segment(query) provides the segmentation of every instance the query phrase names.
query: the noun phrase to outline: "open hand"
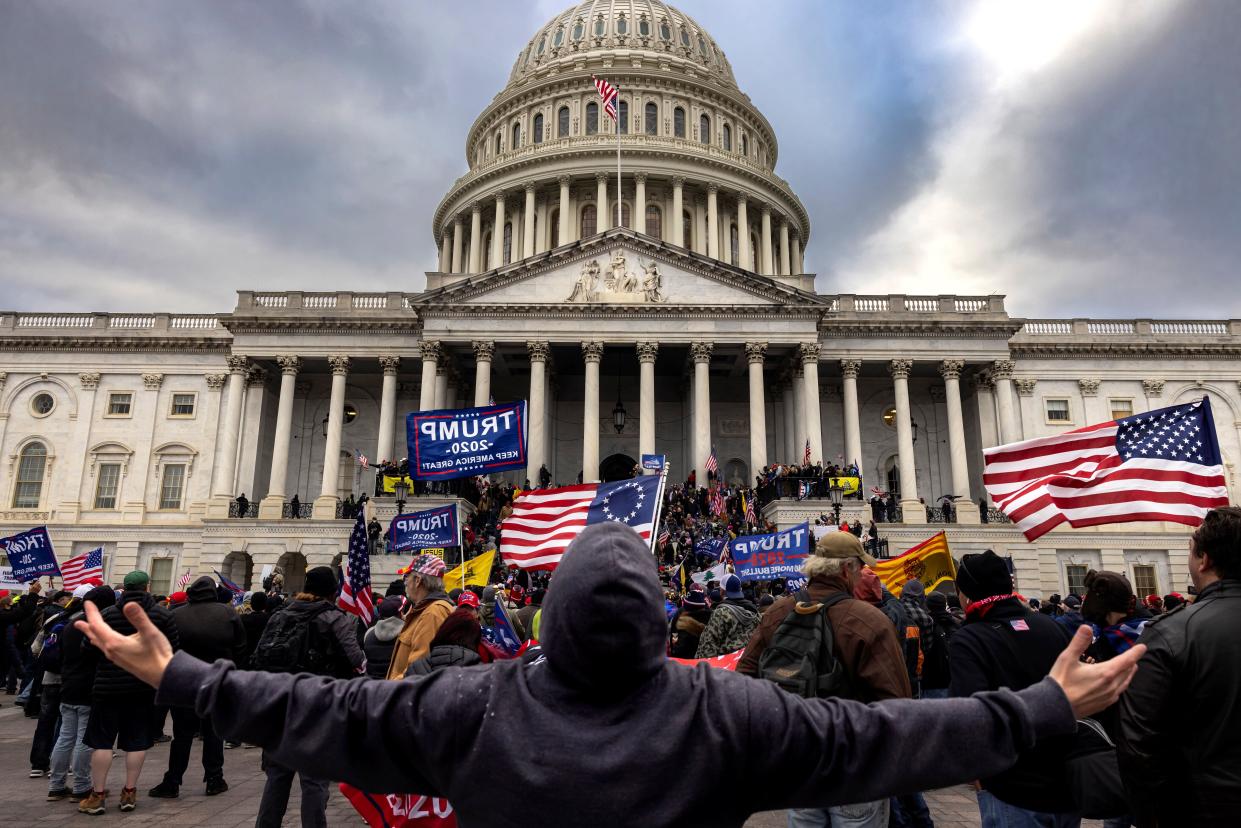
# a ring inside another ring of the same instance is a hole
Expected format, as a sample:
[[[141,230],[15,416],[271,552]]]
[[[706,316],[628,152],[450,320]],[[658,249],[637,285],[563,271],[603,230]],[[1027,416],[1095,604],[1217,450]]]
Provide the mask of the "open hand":
[[[1057,659],[1050,672],[1050,677],[1058,683],[1068,699],[1077,718],[1090,716],[1103,710],[1117,701],[1136,673],[1138,662],[1146,650],[1145,645],[1137,644],[1124,653],[1106,662],[1095,664],[1082,662],[1082,657],[1091,643],[1093,635],[1090,627],[1084,625],[1079,627],[1070,643]]]
[[[124,669],[151,686],[158,688],[166,668],[173,655],[169,641],[153,624],[141,606],[136,603],[127,603],[122,607],[122,611],[137,631],[133,635],[124,636],[113,629],[103,620],[97,607],[91,602],[85,602],[86,621],[76,621],[76,627],[85,634],[94,646],[101,650],[108,660]]]

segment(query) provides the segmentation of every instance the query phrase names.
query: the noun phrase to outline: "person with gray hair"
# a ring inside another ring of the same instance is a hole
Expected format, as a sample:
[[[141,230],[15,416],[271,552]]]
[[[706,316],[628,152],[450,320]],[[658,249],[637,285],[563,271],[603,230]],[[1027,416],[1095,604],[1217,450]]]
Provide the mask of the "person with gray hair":
[[[405,572],[405,586],[409,607],[404,617],[404,623],[393,650],[386,678],[393,680],[403,679],[410,665],[429,654],[431,642],[442,623],[455,608],[446,593],[443,578],[446,566],[441,559],[427,552],[415,557]]]

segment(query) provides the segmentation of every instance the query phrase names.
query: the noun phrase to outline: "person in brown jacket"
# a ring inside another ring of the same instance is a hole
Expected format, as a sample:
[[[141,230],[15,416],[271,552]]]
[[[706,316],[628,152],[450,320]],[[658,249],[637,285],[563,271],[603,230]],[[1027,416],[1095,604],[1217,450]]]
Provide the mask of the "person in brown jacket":
[[[410,607],[405,615],[403,628],[397,637],[387,675],[388,680],[402,680],[410,664],[426,656],[429,652],[431,642],[442,623],[455,608],[445,592],[442,577],[446,569],[444,562],[432,554],[421,554],[412,561],[405,575],[405,588]]]
[[[833,634],[833,653],[848,675],[851,698],[867,703],[884,700],[911,698],[912,692],[904,658],[892,622],[883,612],[870,604],[852,597],[864,565],[875,565],[875,559],[866,553],[859,538],[850,532],[834,531],[823,535],[801,569],[809,580],[805,589],[812,601],[821,601],[833,593],[843,592],[851,597],[828,608],[828,618]],[[831,825],[830,812],[857,825],[887,825],[888,803],[887,799],[825,809],[794,809],[789,812],[791,826]],[[773,639],[777,629],[795,606],[796,593],[781,597],[764,613],[741,658],[737,672],[757,676],[760,658]]]

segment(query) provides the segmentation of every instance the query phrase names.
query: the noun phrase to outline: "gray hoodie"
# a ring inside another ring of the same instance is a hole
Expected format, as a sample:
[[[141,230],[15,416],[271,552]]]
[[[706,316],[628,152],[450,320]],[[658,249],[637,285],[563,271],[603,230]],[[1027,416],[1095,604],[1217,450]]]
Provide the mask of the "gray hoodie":
[[[529,664],[519,660],[440,670],[417,682],[347,682],[308,676],[240,672],[224,661],[209,665],[178,652],[168,667],[157,697],[161,704],[192,706],[226,738],[247,740],[265,747],[274,761],[312,776],[341,780],[374,792],[408,791],[449,798],[463,827],[559,824],[609,826],[741,826],[754,811],[791,807],[818,807],[877,799],[965,782],[1007,767],[1039,738],[1073,732],[1076,720],[1064,694],[1050,679],[1017,693],[1003,690],[943,701],[896,700],[870,705],[836,699],[808,700],[786,693],[772,683],[701,664],[691,669],[666,659],[664,602],[646,543],[628,527],[609,523],[586,528],[569,547],[545,602],[541,632],[545,660]],[[918,751],[909,750],[909,733],[917,733]],[[720,796],[721,780],[739,783]]]

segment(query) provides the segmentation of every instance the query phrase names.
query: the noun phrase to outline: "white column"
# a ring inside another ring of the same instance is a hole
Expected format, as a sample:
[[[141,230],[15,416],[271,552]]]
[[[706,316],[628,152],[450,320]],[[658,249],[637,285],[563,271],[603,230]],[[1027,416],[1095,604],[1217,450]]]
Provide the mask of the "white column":
[[[692,342],[691,347],[691,355],[694,365],[694,443],[696,454],[693,460],[698,483],[705,486],[707,482],[707,475],[704,464],[712,449],[709,369],[713,346],[712,342]]]
[[[583,342],[581,346],[585,364],[585,376],[583,418],[583,443],[582,476],[583,482],[593,482],[599,480],[599,417],[600,363],[604,347],[603,342]]]
[[[1014,405],[1012,377],[1015,365],[1012,361],[1000,360],[993,363],[992,374],[995,381],[995,395],[999,419],[1001,444],[1006,444],[1018,441],[1022,438],[1017,424]]]
[[[526,343],[530,360],[530,381],[528,407],[527,438],[528,461],[526,477],[531,481],[532,485],[538,485],[540,468],[547,463],[547,428],[546,364],[549,354],[548,342],[532,341]]]
[[[652,454],[656,453],[655,442],[656,415],[655,394],[655,364],[659,346],[657,342],[638,342],[636,346],[639,358],[640,368],[639,448],[639,454]]]
[[[446,227],[442,232],[439,247],[439,272],[444,273],[450,272],[451,262],[451,243],[449,230]]]
[[[787,220],[781,219],[780,224],[779,238],[780,250],[780,274],[786,276],[791,275],[790,248],[789,229]]]
[[[282,355],[275,358],[282,371],[280,386],[268,492],[259,505],[259,519],[281,519],[286,496],[287,475],[292,426],[292,415],[297,374],[300,363],[299,357],[292,355]]]
[[[455,220],[453,226],[453,234],[451,268],[451,273],[462,273],[464,265],[462,260],[464,244],[464,223],[462,218],[458,216]]]
[[[781,401],[784,429],[783,444],[778,461],[787,464],[795,461],[796,451],[795,397],[792,384],[782,380],[780,384]]]
[[[559,199],[559,214],[558,245],[566,245],[570,240],[571,227],[570,183],[570,176],[564,174],[558,178],[560,188]]]
[[[332,373],[328,426],[324,452],[323,471],[320,495],[315,502],[312,516],[316,519],[335,519],[338,500],[341,443],[347,375],[351,360],[345,356],[330,356],[328,360]]]
[[[719,260],[719,237],[718,194],[718,184],[707,184],[707,255],[711,258]]]
[[[964,360],[943,360],[938,367],[945,382],[945,397],[948,419],[952,488],[951,494],[956,496],[955,505],[958,523],[976,524],[980,522],[978,507],[970,495],[968,465],[960,390],[960,374],[964,367]]]
[[[706,256],[706,240],[707,234],[705,200],[703,196],[696,196],[694,200],[694,229],[692,241],[694,252]]]
[[[802,258],[802,254],[800,237],[794,236],[792,240],[792,266],[794,275],[800,275],[804,273],[804,264]]]
[[[786,461],[791,464],[802,465],[804,456],[804,447],[809,437],[806,421],[806,412],[805,375],[804,368],[799,359],[793,370],[794,436],[793,455]]]
[[[889,364],[889,370],[894,382],[898,452],[898,465],[900,477],[901,497],[900,503],[903,513],[903,523],[924,523],[926,519],[925,509],[918,498],[908,385],[908,378],[913,362],[908,359],[894,359]]]
[[[743,195],[739,195],[737,201],[738,251],[738,260],[735,264],[743,270],[754,270],[751,256],[747,208],[747,198]]]
[[[523,257],[528,257],[534,254],[535,248],[535,218],[536,214],[535,193],[535,184],[527,183],[525,187],[525,197],[523,247]]]
[[[822,435],[818,367],[821,347],[817,344],[802,343],[800,353],[804,375],[804,385],[805,423],[811,448],[811,461],[823,463]]]
[[[494,269],[509,263],[503,260],[503,232],[505,224],[505,196],[503,192],[498,192],[495,197],[495,212],[492,236],[491,264]]]
[[[483,258],[481,224],[481,203],[476,203],[472,206],[471,217],[471,231],[469,253],[469,273],[476,274],[481,272]]]
[[[723,218],[720,228],[720,260],[726,264],[736,264],[733,260],[732,254],[731,239],[732,214],[726,207],[722,210]]]
[[[596,197],[596,232],[602,233],[610,228],[610,218],[611,212],[608,197],[608,173],[596,173],[597,190]]]
[[[380,356],[379,363],[383,372],[377,452],[377,460],[381,462],[393,461],[405,453],[394,451],[395,443],[395,429],[397,382],[400,359],[395,356]]]
[[[474,406],[481,407],[489,404],[491,393],[490,387],[492,362],[495,348],[494,342],[488,341],[474,341],[473,348],[476,360],[476,368]]]
[[[769,205],[763,204],[761,214],[761,228],[760,242],[762,249],[760,258],[762,275],[771,276],[775,273],[772,257],[772,243],[771,210]]]
[[[227,358],[229,373],[225,416],[219,456],[212,482],[212,499],[219,498],[225,502],[225,516],[227,516],[227,501],[232,499],[236,493],[234,489],[236,473],[237,449],[249,361],[246,356],[234,355]]]
[[[635,173],[635,200],[633,222],[635,232],[647,234],[646,219],[646,191],[645,187],[647,174],[643,172]]]
[[[534,251],[535,255],[546,252],[550,238],[548,221],[549,217],[549,210],[548,199],[546,197],[537,199],[536,240]]]
[[[750,342],[745,345],[748,364],[749,378],[750,460],[751,469],[747,485],[758,475],[767,464],[767,442],[765,412],[766,406],[764,383],[764,362],[767,346],[766,342]]]
[[[435,406],[436,371],[441,351],[440,343],[436,341],[423,341],[420,346],[422,361],[422,367],[419,408],[423,411],[432,410]]]
[[[450,402],[448,390],[449,381],[447,365],[442,363],[437,365],[434,388],[434,408],[438,410],[447,408],[454,407]]]
[[[672,216],[672,243],[678,246],[684,245],[683,186],[685,180],[684,176],[673,176],[672,181],[672,204],[671,208]]]
[[[842,387],[845,457],[845,464],[856,462],[860,471],[865,468],[862,456],[857,386],[857,379],[862,363],[858,360],[842,360],[841,364],[843,380]]]

